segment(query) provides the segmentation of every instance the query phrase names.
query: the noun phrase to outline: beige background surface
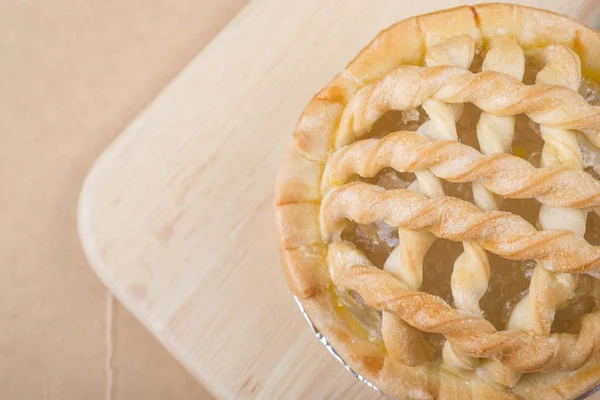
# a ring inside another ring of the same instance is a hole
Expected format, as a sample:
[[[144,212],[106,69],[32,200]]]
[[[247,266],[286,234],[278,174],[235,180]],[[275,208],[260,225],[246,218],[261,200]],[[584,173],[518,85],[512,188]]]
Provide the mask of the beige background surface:
[[[104,399],[108,376],[105,367],[107,356],[106,290],[88,266],[81,250],[76,230],[76,204],[83,179],[92,163],[106,146],[159,92],[244,4],[246,0],[154,0],[150,2],[139,0],[62,0],[58,1],[0,1],[0,184],[0,367],[0,399]],[[112,319],[112,399],[206,399],[210,397],[127,311],[116,303]]]
[[[345,372],[308,331],[287,289],[279,266],[273,220],[272,199],[273,179],[299,113],[313,93],[339,71],[378,31],[400,19],[464,2],[460,0],[306,0],[291,2],[276,0],[254,0],[185,69],[148,108],[143,111],[101,157],[87,179],[79,206],[79,231],[91,265],[120,300],[139,318],[180,361],[220,399],[375,399],[377,394]],[[545,7],[568,14],[597,28],[600,5],[596,0],[528,0],[523,3]]]

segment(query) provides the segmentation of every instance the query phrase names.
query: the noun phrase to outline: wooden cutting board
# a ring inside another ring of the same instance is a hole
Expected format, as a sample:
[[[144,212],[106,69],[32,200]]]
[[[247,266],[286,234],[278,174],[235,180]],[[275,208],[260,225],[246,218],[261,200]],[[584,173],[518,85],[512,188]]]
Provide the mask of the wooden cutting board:
[[[306,0],[291,2],[276,0],[253,0],[222,32],[105,151],[89,174],[80,200],[79,223],[83,245],[93,268],[123,304],[131,310],[187,368],[221,399],[376,399],[378,395],[348,374],[313,337],[288,291],[278,261],[272,209],[272,187],[276,170],[299,113],[312,94],[334,76],[378,31],[405,17],[470,2],[450,1],[346,0]],[[599,27],[600,4],[594,0],[532,0],[524,3],[565,13],[591,26]]]

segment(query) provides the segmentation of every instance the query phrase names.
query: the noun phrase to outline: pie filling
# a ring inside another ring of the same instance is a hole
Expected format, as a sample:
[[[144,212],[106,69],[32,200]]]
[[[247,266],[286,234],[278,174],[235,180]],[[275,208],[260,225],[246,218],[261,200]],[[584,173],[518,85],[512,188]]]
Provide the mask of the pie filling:
[[[528,293],[530,282],[536,262],[532,260],[516,261],[508,260],[488,252],[490,267],[490,277],[488,289],[479,302],[485,318],[499,330],[506,330],[508,320],[516,304]],[[450,284],[454,261],[463,251],[462,243],[438,238],[427,252],[423,265],[423,283],[420,291],[438,296],[450,304],[454,304]],[[353,242],[378,268],[382,268],[387,257],[398,244],[398,230],[382,222],[377,222],[369,225],[354,224],[343,233],[342,239]],[[551,332],[577,333],[580,328],[580,317],[600,306],[600,299],[595,295],[599,286],[595,279],[582,273],[578,278],[576,293],[562,308],[556,310]],[[381,313],[366,305],[356,292],[342,293],[336,290],[332,294],[336,301],[338,313],[360,334],[381,343]],[[543,143],[538,126],[525,115],[517,115],[515,125],[515,135],[512,145],[512,154],[527,160],[539,168]],[[386,113],[362,139],[383,137],[389,133],[400,130],[415,131],[427,119],[427,114],[420,108],[406,112],[392,111]],[[480,150],[475,130],[482,110],[471,104],[465,104],[462,115],[456,124],[460,142]],[[536,199],[507,199],[496,196],[500,210],[519,215],[537,227],[540,204]],[[391,169],[384,169],[374,178],[363,178],[356,176],[351,179],[376,184],[387,189],[406,188],[415,178],[414,174],[397,172]],[[581,139],[580,146],[583,154],[585,171],[600,179],[600,152],[594,150]],[[442,181],[445,194],[474,203],[471,183],[460,184]],[[600,104],[600,84],[583,77],[579,91],[590,104]],[[600,216],[589,212],[585,239],[593,245],[600,245]],[[528,58],[523,83],[533,84],[540,67],[534,60]],[[424,337],[439,352],[443,343],[442,335],[425,333]],[[478,72],[481,67],[481,57],[475,57],[471,71]]]

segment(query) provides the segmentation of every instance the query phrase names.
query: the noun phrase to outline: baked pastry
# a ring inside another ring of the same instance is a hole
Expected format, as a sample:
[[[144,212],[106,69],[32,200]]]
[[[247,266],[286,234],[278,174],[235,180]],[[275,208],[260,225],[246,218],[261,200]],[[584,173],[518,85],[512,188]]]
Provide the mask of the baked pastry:
[[[332,82],[315,95],[302,114],[276,180],[275,197],[280,253],[288,284],[314,323],[346,362],[390,397],[428,399],[535,399],[574,398],[600,383],[600,284],[600,182],[600,126],[599,87],[594,80],[600,77],[600,35],[565,17],[547,11],[511,5],[493,4],[452,9],[404,20],[381,32]]]

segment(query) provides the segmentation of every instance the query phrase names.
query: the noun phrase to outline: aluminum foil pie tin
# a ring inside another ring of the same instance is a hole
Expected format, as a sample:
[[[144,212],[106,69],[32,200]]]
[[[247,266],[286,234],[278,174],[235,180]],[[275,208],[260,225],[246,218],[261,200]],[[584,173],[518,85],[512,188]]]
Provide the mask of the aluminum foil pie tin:
[[[318,330],[315,326],[303,307],[301,303],[295,295],[294,298],[302,314],[309,325],[311,330],[317,338],[333,356],[337,360],[342,364],[344,368],[360,381],[380,394],[387,397],[384,393],[373,384],[366,379],[361,375],[355,371],[348,365],[345,362],[341,357],[322,334]]]
[[[383,396],[388,398],[388,396],[361,375],[355,371],[348,365],[345,362],[323,335],[318,330],[308,315],[301,303],[296,296],[293,296],[301,312],[308,324],[311,330],[316,337],[334,357],[337,360],[342,364],[344,368],[360,381]],[[575,400],[584,400],[600,390],[600,384],[574,399]]]

